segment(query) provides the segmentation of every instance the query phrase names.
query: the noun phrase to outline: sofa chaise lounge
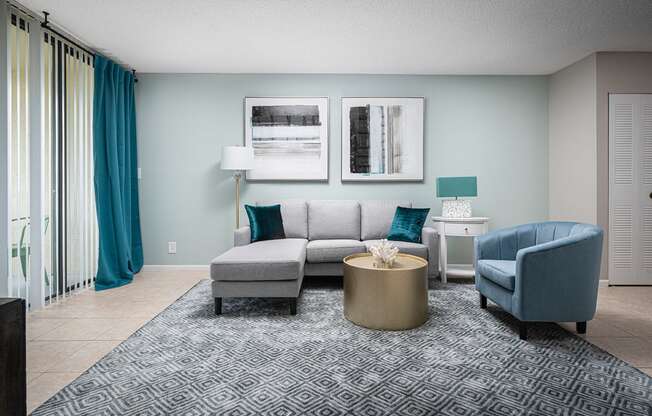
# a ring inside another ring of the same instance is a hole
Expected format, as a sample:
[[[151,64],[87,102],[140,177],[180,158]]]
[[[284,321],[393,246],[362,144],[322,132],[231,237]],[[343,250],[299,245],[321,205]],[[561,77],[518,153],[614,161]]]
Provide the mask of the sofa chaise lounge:
[[[234,247],[211,261],[212,294],[215,300],[215,314],[221,314],[222,298],[251,297],[289,298],[290,302],[290,312],[294,315],[304,276],[341,276],[343,272],[342,258],[352,254],[366,252],[371,245],[387,237],[397,206],[412,207],[410,201],[298,200],[282,201],[260,201],[258,205],[280,204],[286,238],[250,243],[250,227],[245,226],[235,230]],[[394,241],[395,245],[403,252],[427,259],[429,263],[428,274],[435,277],[438,273],[438,236],[433,228],[423,227],[421,243]]]

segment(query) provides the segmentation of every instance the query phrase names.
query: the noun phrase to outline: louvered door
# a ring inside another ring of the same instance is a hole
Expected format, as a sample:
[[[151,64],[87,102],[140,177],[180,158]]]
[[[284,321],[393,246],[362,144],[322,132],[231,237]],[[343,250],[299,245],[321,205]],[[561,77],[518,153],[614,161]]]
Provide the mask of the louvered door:
[[[652,285],[652,95],[636,94],[612,94],[609,98],[609,171],[610,175],[609,202],[610,213],[609,224],[609,276],[610,284],[623,285]]]

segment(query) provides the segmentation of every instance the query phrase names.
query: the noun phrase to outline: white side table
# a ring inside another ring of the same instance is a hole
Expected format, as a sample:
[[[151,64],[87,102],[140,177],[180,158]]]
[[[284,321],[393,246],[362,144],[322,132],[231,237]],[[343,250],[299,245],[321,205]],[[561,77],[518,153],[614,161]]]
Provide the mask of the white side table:
[[[440,249],[440,258],[441,280],[443,283],[447,283],[447,273],[465,277],[472,277],[476,274],[472,265],[448,265],[447,258],[447,245],[446,238],[449,236],[473,237],[485,234],[488,230],[489,217],[451,218],[438,216],[434,216],[432,219],[434,223],[434,227],[439,235]]]

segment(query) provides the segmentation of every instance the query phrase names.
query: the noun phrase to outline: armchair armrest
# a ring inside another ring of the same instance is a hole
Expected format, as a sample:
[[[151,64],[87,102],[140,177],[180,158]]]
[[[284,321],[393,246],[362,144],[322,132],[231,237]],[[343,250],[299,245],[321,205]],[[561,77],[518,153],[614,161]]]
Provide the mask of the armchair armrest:
[[[234,246],[241,246],[250,244],[251,240],[251,232],[249,226],[244,226],[239,228],[234,231]]]
[[[586,321],[592,319],[595,312],[600,270],[603,234],[598,228],[597,231],[574,235],[519,250],[516,257],[516,273],[513,311],[520,320],[541,320],[543,315],[547,321]]]
[[[422,243],[428,247],[428,276],[437,276],[439,273],[439,237],[436,230],[431,227],[423,227],[421,239]]]

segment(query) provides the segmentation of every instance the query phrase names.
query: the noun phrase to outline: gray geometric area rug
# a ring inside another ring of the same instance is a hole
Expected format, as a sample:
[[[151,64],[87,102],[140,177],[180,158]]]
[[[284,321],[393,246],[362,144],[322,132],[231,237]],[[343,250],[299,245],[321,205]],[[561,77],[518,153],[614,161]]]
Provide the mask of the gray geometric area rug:
[[[496,307],[480,310],[477,292],[469,285],[439,285],[430,291],[430,319],[420,328],[399,332],[384,332],[362,328],[347,321],[342,315],[342,292],[340,288],[308,288],[303,291],[296,316],[289,315],[287,303],[281,300],[247,299],[224,300],[224,315],[215,317],[209,281],[201,282],[34,412],[38,415],[310,415],[320,416],[353,415],[371,416],[385,415],[652,415],[652,380],[647,375],[554,324],[533,324],[527,341],[520,341],[514,319]]]

